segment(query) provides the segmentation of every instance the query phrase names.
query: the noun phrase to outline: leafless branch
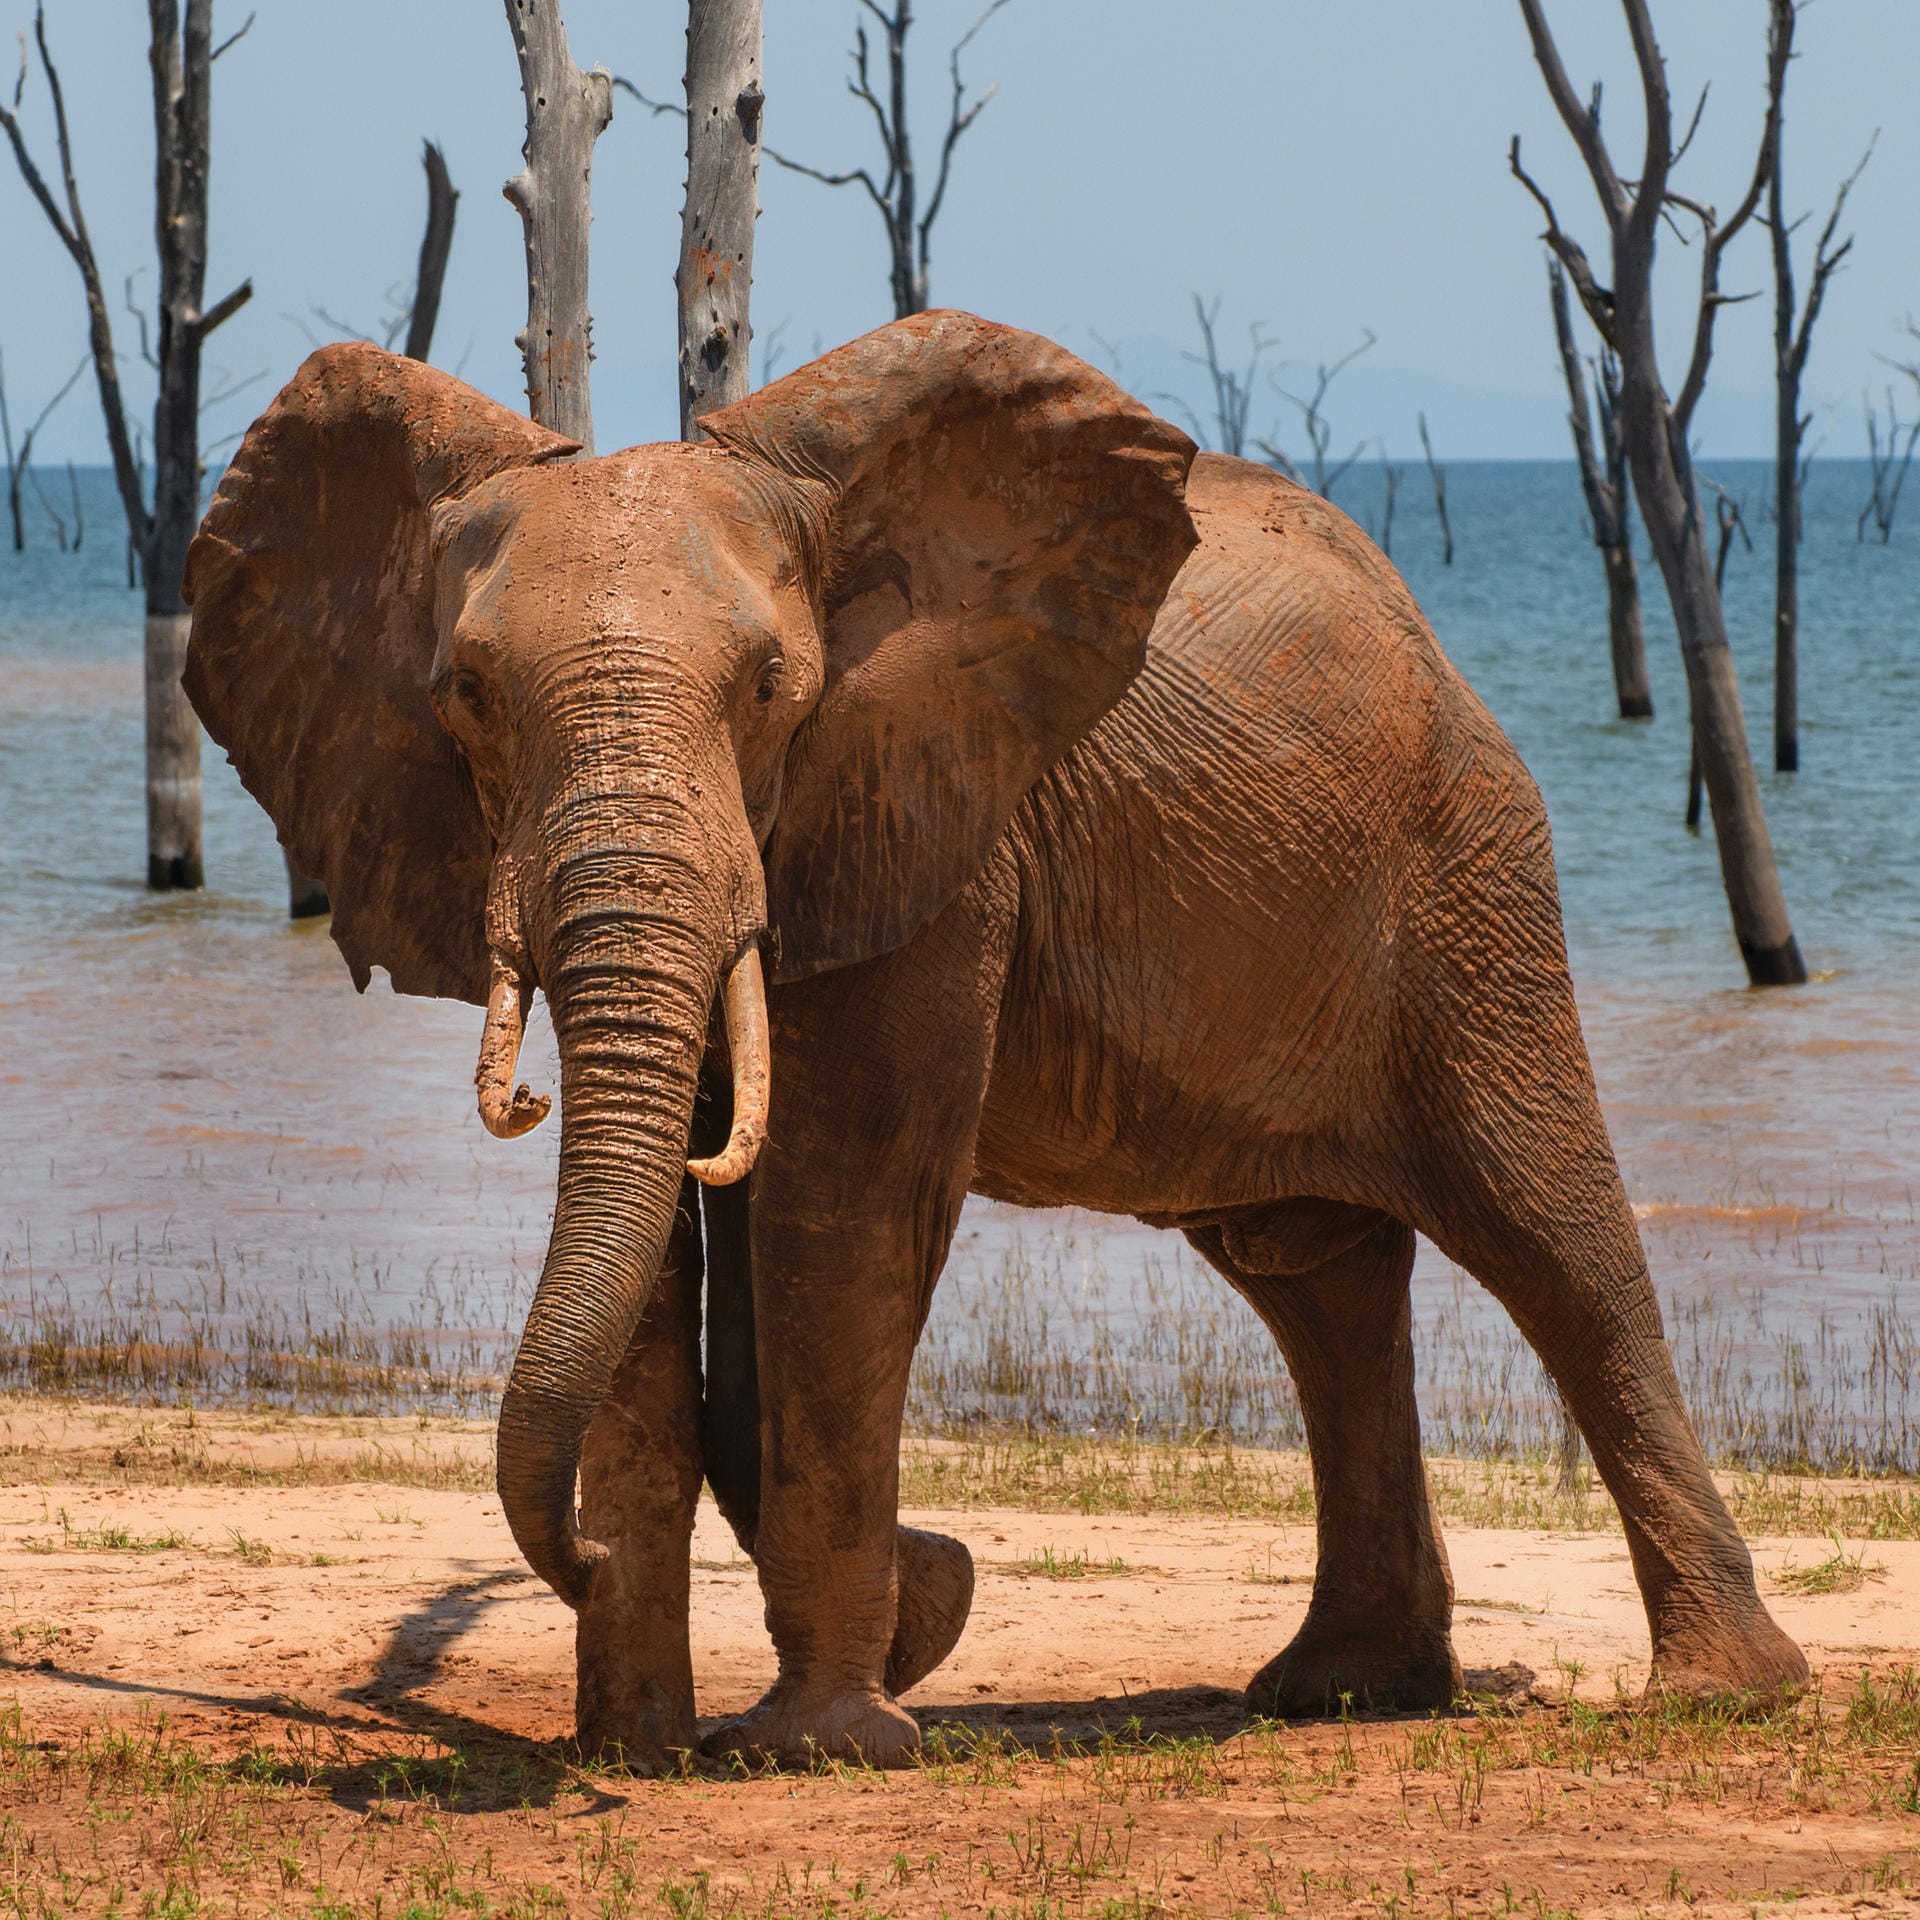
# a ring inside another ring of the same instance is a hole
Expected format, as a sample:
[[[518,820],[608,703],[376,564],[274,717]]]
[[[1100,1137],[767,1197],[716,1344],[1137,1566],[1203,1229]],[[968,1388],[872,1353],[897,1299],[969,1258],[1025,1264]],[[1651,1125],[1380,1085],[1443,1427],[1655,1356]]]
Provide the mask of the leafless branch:
[[[202,341],[240,310],[252,297],[253,290],[250,278],[238,285],[199,318],[195,328]]]
[[[1744,196],[1728,221],[1716,225],[1710,208],[1702,215],[1703,239],[1701,292],[1690,364],[1672,411],[1675,432],[1684,439],[1705,384],[1712,353],[1714,319],[1718,308],[1752,296],[1724,297],[1718,289],[1721,260],[1729,243],[1754,215],[1773,172],[1780,135],[1785,79],[1790,59],[1797,12],[1796,0],[1770,0],[1768,63],[1768,100],[1754,171]],[[1629,7],[1644,12],[1644,0],[1625,0]]]
[[[889,211],[889,204],[880,187],[864,167],[835,174],[791,159],[769,146],[763,145],[762,152],[783,168],[831,186],[839,186],[858,183],[864,186],[873,202],[884,213]]]
[[[1330,491],[1363,454],[1369,441],[1361,439],[1347,457],[1328,468],[1327,455],[1333,432],[1324,412],[1324,401],[1333,382],[1344,369],[1378,343],[1371,329],[1363,329],[1364,338],[1357,346],[1331,364],[1323,363],[1317,369],[1316,385],[1310,400],[1275,384],[1274,390],[1301,410],[1313,453],[1313,489],[1324,497],[1330,497]]]
[[[1599,285],[1584,249],[1560,227],[1551,199],[1522,165],[1520,136],[1514,135],[1510,144],[1509,157],[1510,171],[1539,205],[1548,223],[1542,239],[1561,262],[1596,330],[1611,344],[1613,340],[1613,294]]]
[[[924,268],[929,234],[946,193],[955,147],[997,92],[997,83],[992,85],[969,107],[964,105],[964,88],[959,59],[966,47],[1008,0],[993,0],[949,51],[949,66],[952,95],[949,126],[943,145],[934,191],[918,230],[920,258]]]
[[[619,75],[614,75],[611,83],[613,87],[623,90],[654,115],[669,114],[685,120],[687,111],[683,103],[656,100],[643,93],[631,82]]]
[[[209,57],[209,66],[218,59],[249,32],[257,17],[257,13],[250,13],[243,25],[214,47]]]
[[[355,327],[321,305],[315,304],[311,309],[312,314],[333,329],[333,338],[356,341],[371,345],[390,345],[393,338],[397,336],[397,325],[391,326],[384,340],[376,338],[370,333]],[[310,331],[308,338],[318,340]]]
[[[453,236],[459,194],[453,187],[442,149],[432,141],[423,142],[423,165],[428,187],[428,208],[418,260],[413,294],[407,310],[405,355],[422,363],[428,359],[436,326]]]
[[[58,548],[62,554],[70,550],[66,523],[48,499],[42,487],[36,470],[28,466],[25,470],[25,476],[54,529]]]
[[[1616,227],[1626,217],[1630,204],[1601,132],[1598,89],[1584,107],[1573,88],[1539,0],[1520,0],[1522,15],[1551,98],[1581,154],[1609,224]],[[1545,198],[1523,175],[1519,175],[1545,207]],[[1518,176],[1518,139],[1512,149],[1512,162]]]
[[[32,441],[56,408],[73,389],[87,369],[91,355],[83,354],[66,380],[42,409],[28,430],[23,442],[23,447],[30,447]]]
[[[874,0],[859,0],[859,5],[885,36],[888,71],[884,98],[872,72],[873,45],[865,21],[856,22],[852,70],[846,84],[850,95],[863,103],[872,115],[886,167],[882,176],[864,165],[836,171],[817,167],[764,145],[761,151],[782,168],[830,186],[860,185],[879,212],[888,237],[891,284],[897,318],[921,310],[927,305],[931,234],[949,186],[955,149],[997,91],[992,86],[969,103],[961,70],[961,55],[989,21],[1010,0],[992,0],[949,50],[948,63],[952,93],[949,116],[931,192],[923,210],[919,204],[907,96],[908,41],[913,23],[912,0],[895,0],[890,10]],[[662,110],[623,81],[642,103]]]
[[[1423,410],[1418,415],[1418,429],[1435,501],[1436,513],[1443,539],[1443,566],[1451,566],[1454,555],[1454,544],[1447,504],[1447,485],[1446,468],[1436,461]]]
[[[1791,265],[1786,243],[1792,228],[1781,229],[1777,214],[1767,222],[1773,230],[1777,272],[1784,267],[1789,337],[1785,343],[1788,364],[1796,380],[1803,373],[1810,350],[1812,333],[1820,312],[1828,286],[1855,244],[1851,235],[1835,247],[1835,236],[1851,191],[1873,155],[1879,134],[1876,128],[1854,170],[1839,184],[1832,207],[1818,238],[1805,306],[1796,329],[1791,322]]]
[[[1692,117],[1686,132],[1671,156],[1671,166],[1677,167],[1691,145],[1700,125],[1710,89],[1710,81],[1703,86]]]
[[[266,377],[264,370],[260,370],[236,380],[226,381],[210,394],[203,396],[199,411],[203,414],[256,384]]]
[[[1209,307],[1194,293],[1193,304],[1204,347],[1204,354],[1183,353],[1186,360],[1207,370],[1213,390],[1215,418],[1219,451],[1238,458],[1244,454],[1254,382],[1260,361],[1272,344],[1257,321],[1249,327],[1249,352],[1244,373],[1238,373],[1224,365],[1218,348],[1216,325],[1220,304],[1218,295]]]
[[[139,306],[134,294],[135,274],[130,272],[124,280],[124,306],[129,315],[135,320],[138,331],[140,356],[148,367],[157,371],[160,364],[151,349],[147,317],[143,308]]]
[[[0,125],[5,127],[22,178],[80,272],[88,310],[89,343],[115,475],[131,534],[138,544],[149,524],[141,475],[133,457],[103,285],[81,205],[62,83],[47,40],[44,4],[37,5],[34,26],[35,42],[52,106],[65,209],[59,204],[27,147],[18,117],[28,71],[25,35],[21,39],[21,65],[11,108],[0,108]]]

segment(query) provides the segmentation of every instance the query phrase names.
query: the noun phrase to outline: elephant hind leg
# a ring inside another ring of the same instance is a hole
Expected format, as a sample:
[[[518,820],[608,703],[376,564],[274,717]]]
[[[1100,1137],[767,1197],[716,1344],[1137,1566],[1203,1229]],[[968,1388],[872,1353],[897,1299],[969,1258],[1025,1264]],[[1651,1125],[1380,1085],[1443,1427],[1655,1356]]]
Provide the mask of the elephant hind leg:
[[[1254,1308],[1277,1339],[1295,1384],[1305,1422],[1316,1496],[1318,1559],[1309,1612],[1292,1641],[1248,1684],[1249,1707],[1277,1718],[1340,1712],[1343,1704],[1404,1710],[1445,1708],[1459,1695],[1462,1677],[1451,1639],[1452,1586],[1424,1475],[1414,1391],[1409,1289],[1414,1243],[1412,1230],[1385,1215],[1328,1201],[1299,1200],[1253,1210],[1187,1236]]]
[[[1768,1696],[1807,1678],[1805,1657],[1770,1617],[1757,1591],[1751,1558],[1711,1478],[1681,1395],[1642,1247],[1601,1114],[1564,973],[1527,994],[1509,997],[1496,1030],[1455,1022],[1431,1065],[1442,1096],[1416,1225],[1448,1256],[1476,1277],[1506,1308],[1563,1393],[1618,1506],[1649,1622],[1654,1686],[1698,1696]]]

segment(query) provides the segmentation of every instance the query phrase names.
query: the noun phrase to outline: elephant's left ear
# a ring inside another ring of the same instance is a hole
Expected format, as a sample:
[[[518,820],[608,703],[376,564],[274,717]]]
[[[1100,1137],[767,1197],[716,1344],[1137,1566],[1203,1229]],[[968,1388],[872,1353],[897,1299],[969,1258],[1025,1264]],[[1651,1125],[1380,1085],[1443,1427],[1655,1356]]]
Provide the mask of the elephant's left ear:
[[[715,440],[777,469],[824,520],[825,692],[793,743],[766,860],[770,909],[779,934],[778,978],[791,979],[890,950],[949,903],[976,874],[1031,785],[1097,723],[1140,671],[1150,625],[1196,537],[1183,493],[1194,445],[1076,357],[1038,337],[952,312],[931,312],[884,327],[702,422]]]

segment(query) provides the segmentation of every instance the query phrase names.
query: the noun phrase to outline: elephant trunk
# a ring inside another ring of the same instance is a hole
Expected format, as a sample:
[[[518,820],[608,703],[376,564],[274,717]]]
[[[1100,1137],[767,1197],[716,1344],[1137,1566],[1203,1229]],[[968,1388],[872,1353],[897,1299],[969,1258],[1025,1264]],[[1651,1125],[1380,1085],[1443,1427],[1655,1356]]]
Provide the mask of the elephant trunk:
[[[738,936],[725,875],[652,834],[610,833],[601,807],[594,827],[554,863],[538,969],[552,1011],[561,1067],[562,1125],[556,1210],[547,1256],[500,1407],[496,1482],[511,1531],[531,1567],[576,1611],[584,1604],[605,1548],[580,1533],[575,1506],[576,1473],[585,1436],[648,1301],[679,1203],[700,1061],[722,968],[737,956]],[[524,985],[514,984],[490,1003],[483,1076],[498,1099],[513,1070],[501,1057],[516,1032]],[[514,974],[511,956],[495,964]]]

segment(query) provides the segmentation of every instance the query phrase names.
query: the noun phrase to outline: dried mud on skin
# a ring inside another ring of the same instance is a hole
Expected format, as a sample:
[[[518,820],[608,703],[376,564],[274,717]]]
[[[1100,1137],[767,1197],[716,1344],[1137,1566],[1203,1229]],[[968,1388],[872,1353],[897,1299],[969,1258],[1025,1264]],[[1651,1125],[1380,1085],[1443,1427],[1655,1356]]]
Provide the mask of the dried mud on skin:
[[[1794,1580],[1834,1552],[1812,1537],[1755,1542],[1770,1602],[1814,1658],[1820,1691],[1784,1712],[1743,1721],[1617,1708],[1644,1677],[1644,1626],[1617,1534],[1451,1528],[1458,1645],[1482,1702],[1457,1716],[1247,1728],[1237,1684],[1289,1635],[1307,1604],[1312,1526],[1209,1514],[1032,1512],[988,1505],[908,1514],[968,1541],[981,1571],[972,1622],[953,1658],[907,1700],[931,1733],[918,1769],[739,1779],[695,1766],[683,1780],[647,1781],[570,1764],[571,1616],[519,1564],[486,1481],[481,1430],[12,1406],[0,1479],[0,1912],[347,1916],[937,1914],[1748,1912],[1792,1896],[1795,1914],[1904,1910],[1920,1877],[1920,1542],[1847,1542],[1858,1581]],[[709,1507],[695,1536],[694,1657],[708,1720],[750,1704],[772,1675],[752,1572]]]

